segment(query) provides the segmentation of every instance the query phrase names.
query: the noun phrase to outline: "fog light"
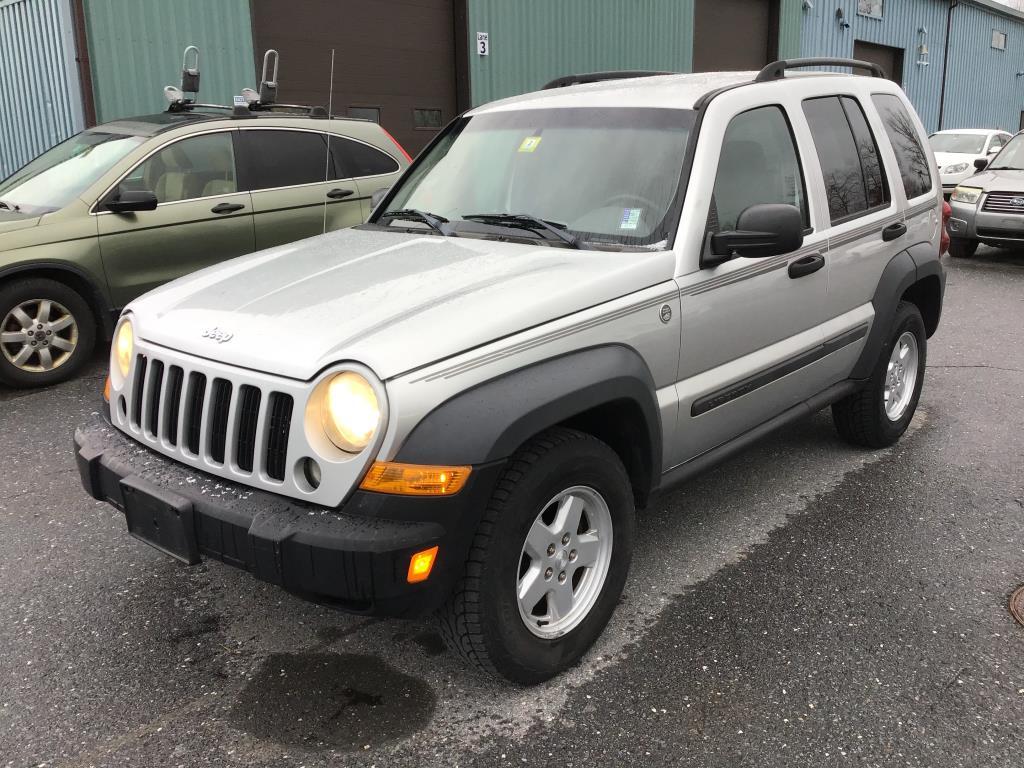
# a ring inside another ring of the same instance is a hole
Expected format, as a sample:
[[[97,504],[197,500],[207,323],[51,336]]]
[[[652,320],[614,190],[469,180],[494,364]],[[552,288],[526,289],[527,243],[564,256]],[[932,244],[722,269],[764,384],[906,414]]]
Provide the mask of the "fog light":
[[[311,458],[305,458],[302,463],[302,472],[305,480],[313,490],[316,490],[322,482],[322,471],[320,466],[316,461]]]
[[[428,580],[439,549],[438,545],[428,549],[415,553],[410,560],[407,578],[408,583],[416,583]]]

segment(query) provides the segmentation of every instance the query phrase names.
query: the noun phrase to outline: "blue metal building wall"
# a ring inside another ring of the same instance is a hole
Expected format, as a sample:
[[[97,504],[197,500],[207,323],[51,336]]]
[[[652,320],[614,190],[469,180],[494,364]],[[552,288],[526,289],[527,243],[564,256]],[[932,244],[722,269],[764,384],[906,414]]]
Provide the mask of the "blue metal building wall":
[[[885,0],[883,20],[857,15],[857,0],[833,0],[829,2],[815,2],[812,8],[803,10],[801,55],[852,57],[856,39],[904,49],[903,81],[902,85],[929,131],[938,130],[948,0]],[[1017,130],[1024,99],[1024,76],[1018,78],[1015,73],[1024,71],[1024,18],[1018,13],[1000,11],[993,1],[982,3],[963,0],[954,11],[942,128],[999,127],[1013,131]],[[1008,38],[1006,51],[991,49],[992,29],[1006,31]],[[923,39],[928,48],[927,67],[917,64],[922,27],[927,31]],[[837,8],[842,8],[849,28],[842,28],[836,16]]]
[[[83,128],[81,97],[74,60],[74,45],[70,9],[65,0],[0,0],[0,89],[4,102],[0,111],[0,179],[9,175],[40,153]]]

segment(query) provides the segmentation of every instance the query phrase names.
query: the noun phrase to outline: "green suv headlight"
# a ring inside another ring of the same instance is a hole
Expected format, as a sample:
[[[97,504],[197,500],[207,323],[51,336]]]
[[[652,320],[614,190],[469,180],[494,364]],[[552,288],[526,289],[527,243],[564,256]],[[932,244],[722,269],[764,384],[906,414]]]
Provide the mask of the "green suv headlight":
[[[976,204],[983,193],[983,190],[979,188],[963,186],[957,186],[952,194],[951,199],[956,202],[971,204]]]

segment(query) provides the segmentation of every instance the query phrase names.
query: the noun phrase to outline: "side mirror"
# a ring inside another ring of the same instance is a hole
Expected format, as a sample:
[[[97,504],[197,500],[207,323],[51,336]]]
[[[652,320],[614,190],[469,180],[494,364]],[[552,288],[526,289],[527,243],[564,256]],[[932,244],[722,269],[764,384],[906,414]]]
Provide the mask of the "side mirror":
[[[152,191],[146,190],[124,190],[114,198],[109,198],[104,205],[107,210],[117,213],[125,213],[156,210],[158,203],[158,199]]]
[[[380,188],[372,193],[370,200],[371,200],[371,209],[375,209],[383,200],[391,189],[391,186]]]
[[[974,162],[974,167],[979,171],[983,171],[988,165],[990,161],[986,158],[977,158]]]
[[[710,250],[713,255],[720,258],[705,259],[703,266],[714,266],[736,255],[751,258],[763,258],[791,252],[800,248],[803,243],[804,222],[800,210],[794,206],[786,204],[759,204],[748,207],[739,215],[735,230],[713,234],[710,239]]]

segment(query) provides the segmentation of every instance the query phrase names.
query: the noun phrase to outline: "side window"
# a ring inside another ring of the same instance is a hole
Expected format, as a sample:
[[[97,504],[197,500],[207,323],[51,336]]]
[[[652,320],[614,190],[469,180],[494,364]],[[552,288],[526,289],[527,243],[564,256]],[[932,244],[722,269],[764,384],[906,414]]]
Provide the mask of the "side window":
[[[989,148],[989,153],[999,149],[1003,146],[1004,142],[1004,138],[1001,134],[996,134],[992,136],[991,142]]]
[[[400,167],[395,159],[383,152],[365,144],[333,135],[330,140],[335,160],[341,173],[347,178],[360,177],[388,174],[398,171]]]
[[[148,158],[119,185],[119,190],[143,189],[153,191],[160,204],[238,192],[237,188],[232,132],[227,131],[188,138],[170,145]]]
[[[881,116],[896,156],[907,198],[911,200],[932,190],[931,161],[921,145],[917,130],[910,116],[902,102],[897,96],[889,94],[876,94],[871,97]]]
[[[822,171],[828,202],[831,222],[835,224],[887,204],[890,198],[876,143],[859,104],[854,98],[834,96],[805,100],[803,107],[814,141]]]
[[[251,174],[250,187],[253,191],[265,189],[321,183],[338,177],[328,157],[327,136],[317,132],[281,130],[251,129],[242,131]]]
[[[794,140],[786,116],[778,105],[754,109],[734,117],[726,130],[714,188],[708,226],[710,231],[716,232],[734,229],[740,213],[752,205],[768,203],[782,203],[796,206],[803,214],[805,226],[808,222],[805,186]]]

